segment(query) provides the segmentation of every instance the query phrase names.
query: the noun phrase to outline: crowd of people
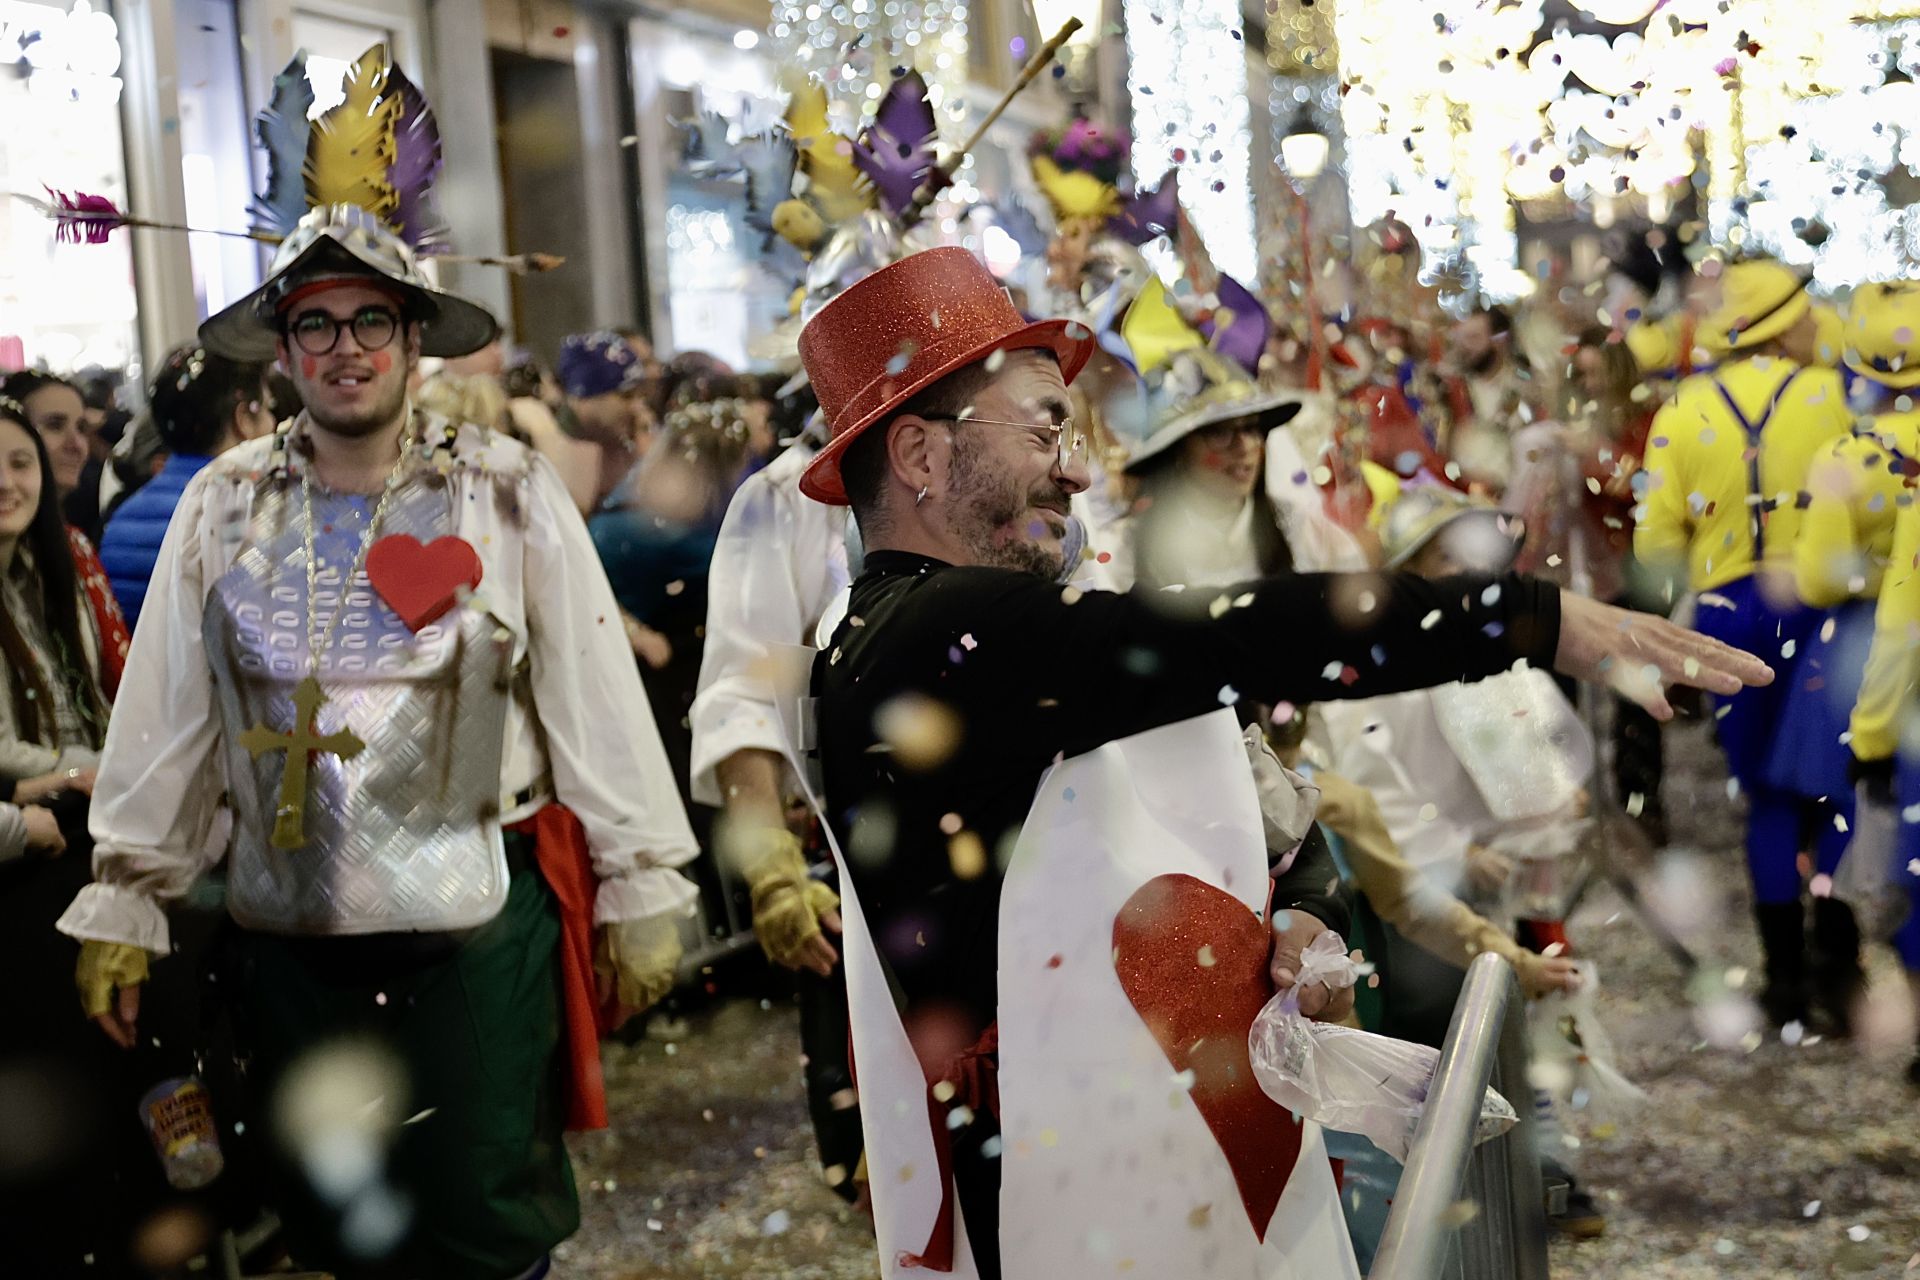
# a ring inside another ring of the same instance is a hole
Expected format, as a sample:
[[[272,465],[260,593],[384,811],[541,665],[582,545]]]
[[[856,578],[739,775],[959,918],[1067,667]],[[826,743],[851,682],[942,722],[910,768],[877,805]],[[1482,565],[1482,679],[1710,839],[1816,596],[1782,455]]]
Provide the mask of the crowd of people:
[[[1901,755],[1915,659],[1920,281],[1862,287],[1830,315],[1780,263],[1631,254],[1593,287],[1552,276],[1518,312],[1421,287],[1405,227],[1358,233],[1315,312],[1219,274],[1188,230],[1121,219],[1120,176],[1081,132],[1036,143],[1035,173],[1056,217],[1046,280],[1016,301],[967,249],[874,244],[868,269],[810,289],[795,359],[764,373],[613,330],[564,336],[550,367],[503,342],[492,316],[430,281],[401,232],[356,207],[319,204],[288,224],[267,281],[164,360],[124,410],[101,382],[25,370],[0,382],[0,856],[15,1067],[37,1068],[46,1120],[4,1168],[9,1247],[37,1276],[166,1269],[205,1243],[135,1232],[171,1195],[147,1144],[155,1082],[205,1081],[230,1165],[208,1222],[273,1213],[277,1248],[343,1275],[538,1277],[579,1218],[561,1130],[605,1125],[598,1038],[670,993],[696,918],[719,928],[739,892],[768,959],[793,973],[825,1183],[872,1212],[882,1254],[985,1277],[1082,1266],[1093,1249],[1172,1276],[1200,1258],[1365,1264],[1376,1232],[1334,1188],[1328,1156],[1361,1161],[1362,1141],[1292,1121],[1232,1058],[1212,1068],[1164,1035],[1183,1003],[1216,1017],[1234,925],[1259,917],[1248,982],[1313,1016],[1437,1046],[1473,956],[1503,955],[1531,997],[1573,994],[1589,979],[1562,916],[1581,859],[1608,856],[1616,809],[1652,848],[1667,843],[1660,730],[1682,688],[1705,690],[1740,791],[1765,977],[1757,1009],[1781,1035],[1848,1033],[1866,986],[1860,949],[1892,937],[1920,1003],[1920,865],[1899,808],[1920,799],[1920,760]],[[1566,1140],[1590,1091],[1575,1079],[1535,1082],[1544,1162],[1569,1184],[1562,1230],[1605,1230]],[[1266,1160],[1260,1174],[1210,1165],[1200,1113],[1234,1107]],[[1308,971],[1327,934],[1374,966],[1357,990]],[[1148,1061],[1187,1077],[1195,1107],[1170,1109]],[[343,1043],[383,1053],[333,1077]]]

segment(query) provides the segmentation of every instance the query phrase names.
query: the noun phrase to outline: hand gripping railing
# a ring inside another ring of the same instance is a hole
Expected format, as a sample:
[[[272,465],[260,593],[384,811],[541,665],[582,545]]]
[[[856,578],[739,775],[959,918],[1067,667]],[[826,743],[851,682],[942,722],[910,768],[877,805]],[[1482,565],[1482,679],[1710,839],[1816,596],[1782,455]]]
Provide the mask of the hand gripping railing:
[[[1473,961],[1451,1020],[1426,1102],[1368,1280],[1546,1280],[1549,1274],[1542,1178],[1534,1131],[1532,1090],[1528,1080],[1524,1008],[1510,964],[1498,955],[1482,954]],[[1520,1121],[1502,1137],[1473,1146],[1484,1091],[1491,1082],[1512,1103]],[[1465,1200],[1471,1209],[1455,1209]]]

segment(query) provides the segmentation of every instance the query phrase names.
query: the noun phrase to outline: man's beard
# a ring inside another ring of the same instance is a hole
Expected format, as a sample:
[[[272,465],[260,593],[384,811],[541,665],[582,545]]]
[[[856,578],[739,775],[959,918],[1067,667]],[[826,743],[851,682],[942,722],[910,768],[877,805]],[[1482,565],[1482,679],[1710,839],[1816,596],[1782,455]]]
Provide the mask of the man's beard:
[[[1480,355],[1467,361],[1468,371],[1477,375],[1484,376],[1494,372],[1499,362],[1500,354],[1497,347],[1490,347]]]
[[[962,445],[954,450],[951,505],[960,516],[952,532],[979,563],[1057,580],[1064,568],[1063,551],[1061,545],[1046,545],[1018,536],[997,536],[1023,518],[1038,520],[1039,515],[1026,515],[1030,509],[1054,509],[1066,518],[1069,511],[1069,494],[1052,481],[1023,494],[1012,483],[1001,483],[981,473],[974,463],[974,451]]]
[[[400,416],[406,403],[408,391],[406,379],[397,380],[390,396],[362,410],[336,415],[310,404],[307,411],[314,424],[337,435],[352,438],[364,437],[391,427]]]

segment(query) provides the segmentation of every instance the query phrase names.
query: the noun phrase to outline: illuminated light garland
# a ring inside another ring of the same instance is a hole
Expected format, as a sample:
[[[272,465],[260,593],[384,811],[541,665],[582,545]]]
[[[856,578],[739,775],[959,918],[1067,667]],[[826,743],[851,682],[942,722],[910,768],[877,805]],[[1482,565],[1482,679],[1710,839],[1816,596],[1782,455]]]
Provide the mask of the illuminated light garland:
[[[966,0],[839,0],[833,2],[774,0],[765,42],[769,54],[780,66],[812,75],[827,86],[831,97],[846,105],[848,127],[881,96],[897,68],[914,67],[924,75],[944,136],[967,117],[965,91],[968,81],[969,6]]]
[[[1180,168],[1182,200],[1216,267],[1244,281],[1256,279],[1257,256],[1251,183],[1251,131],[1242,19],[1235,0],[1124,0],[1123,12],[1129,58],[1128,87],[1134,113],[1131,161],[1136,180],[1153,183],[1169,168]]]
[[[1909,12],[1894,19],[1835,25],[1814,34],[1777,60],[1762,61],[1747,82],[1773,87],[1778,76],[1790,75],[1779,93],[1746,93],[1747,177],[1752,190],[1743,214],[1748,246],[1811,269],[1816,287],[1825,290],[1914,275],[1920,256],[1920,124],[1920,87],[1907,78],[1884,83],[1895,62],[1906,77],[1920,76],[1920,22]],[[1862,6],[1866,20],[1876,17],[1873,6]],[[1793,94],[1794,87],[1822,92]]]

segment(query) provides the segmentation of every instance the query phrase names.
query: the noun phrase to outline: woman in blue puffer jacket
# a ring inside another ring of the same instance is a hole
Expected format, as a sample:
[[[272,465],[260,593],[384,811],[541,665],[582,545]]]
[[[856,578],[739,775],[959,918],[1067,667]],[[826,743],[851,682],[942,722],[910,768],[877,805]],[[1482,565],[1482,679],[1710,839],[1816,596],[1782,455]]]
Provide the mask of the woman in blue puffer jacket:
[[[168,457],[160,471],[123,502],[110,518],[100,542],[100,558],[130,628],[136,625],[159,550],[175,509],[189,480],[223,451],[274,429],[264,381],[265,365],[230,361],[194,345],[174,350],[163,363],[149,388],[149,411]]]

